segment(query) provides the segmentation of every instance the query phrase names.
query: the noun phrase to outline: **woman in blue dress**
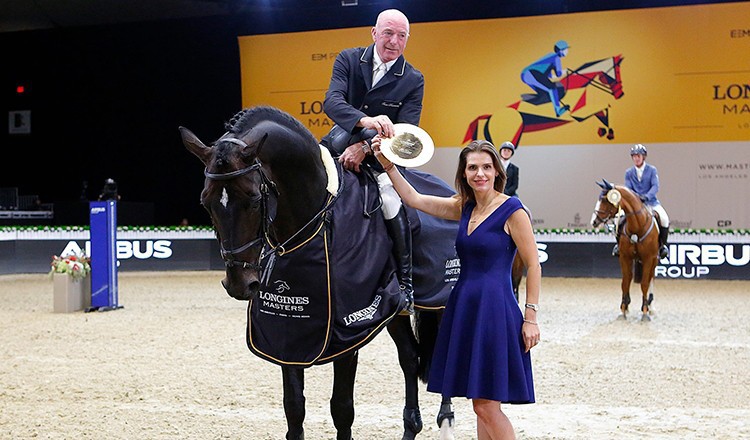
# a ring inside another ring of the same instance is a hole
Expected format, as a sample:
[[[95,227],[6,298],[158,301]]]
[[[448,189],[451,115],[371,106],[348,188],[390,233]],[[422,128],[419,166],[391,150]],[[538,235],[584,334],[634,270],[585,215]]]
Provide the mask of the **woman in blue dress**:
[[[428,390],[449,397],[465,397],[471,399],[477,418],[477,435],[479,440],[515,439],[512,423],[502,411],[501,403],[522,404],[535,402],[530,353],[530,349],[539,343],[540,337],[537,315],[541,281],[541,271],[535,239],[529,216],[519,199],[502,194],[506,179],[495,145],[483,140],[473,141],[460,152],[455,182],[458,193],[451,198],[420,194],[406,181],[395,166],[379,152],[380,141],[376,140],[373,145],[384,168],[403,201],[408,205],[437,217],[459,221],[456,249],[461,261],[460,276],[448,300],[440,326],[429,377]],[[511,265],[517,251],[527,268],[526,301],[523,313],[513,294],[511,279]]]

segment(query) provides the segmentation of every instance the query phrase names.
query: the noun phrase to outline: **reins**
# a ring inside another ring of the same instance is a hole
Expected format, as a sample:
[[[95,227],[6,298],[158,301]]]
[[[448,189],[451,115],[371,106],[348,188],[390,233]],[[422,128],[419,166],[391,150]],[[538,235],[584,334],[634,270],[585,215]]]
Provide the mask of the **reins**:
[[[624,216],[625,219],[640,214],[645,210],[648,217],[650,217],[651,221],[646,220],[646,222],[650,223],[648,228],[642,236],[640,236],[636,233],[632,235],[629,235],[627,230],[628,226],[627,221],[625,224],[623,230],[620,234],[627,236],[633,244],[639,243],[643,241],[650,234],[653,229],[656,222],[654,215],[645,207],[645,204],[642,204],[642,207],[636,211],[628,213],[626,212]]]

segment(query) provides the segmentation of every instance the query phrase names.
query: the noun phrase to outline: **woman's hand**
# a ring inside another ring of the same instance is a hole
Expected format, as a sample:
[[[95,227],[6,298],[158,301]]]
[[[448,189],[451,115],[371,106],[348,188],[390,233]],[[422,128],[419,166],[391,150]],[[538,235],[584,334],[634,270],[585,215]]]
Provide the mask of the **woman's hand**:
[[[540,332],[539,327],[537,321],[532,321],[524,319],[522,327],[522,334],[525,346],[525,352],[529,352],[531,348],[535,347],[540,341]]]
[[[393,163],[384,156],[380,148],[382,137],[379,135],[377,135],[372,138],[371,147],[373,150],[375,156],[383,168],[384,170],[388,170],[392,168]]]

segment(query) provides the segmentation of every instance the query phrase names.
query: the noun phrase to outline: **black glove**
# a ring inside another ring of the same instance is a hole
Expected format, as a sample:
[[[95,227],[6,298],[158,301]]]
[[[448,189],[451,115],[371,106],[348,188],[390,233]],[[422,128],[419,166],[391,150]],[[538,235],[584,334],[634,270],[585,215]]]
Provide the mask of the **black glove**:
[[[648,201],[648,196],[640,194],[638,195],[641,201],[645,203],[646,202]]]
[[[320,143],[329,149],[333,154],[336,157],[342,154],[345,149],[351,145],[363,141],[368,141],[378,133],[373,129],[362,129],[354,134],[350,134],[338,125],[334,125],[329,133],[323,137]]]

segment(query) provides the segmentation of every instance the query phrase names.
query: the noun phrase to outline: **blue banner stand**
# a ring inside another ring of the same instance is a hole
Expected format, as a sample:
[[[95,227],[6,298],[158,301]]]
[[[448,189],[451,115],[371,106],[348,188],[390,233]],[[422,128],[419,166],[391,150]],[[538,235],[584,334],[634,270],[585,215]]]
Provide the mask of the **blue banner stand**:
[[[117,220],[116,200],[90,202],[90,213],[91,273],[91,307],[87,308],[85,312],[96,311],[107,311],[122,308],[118,303],[118,288],[116,248],[117,241],[116,236]]]

